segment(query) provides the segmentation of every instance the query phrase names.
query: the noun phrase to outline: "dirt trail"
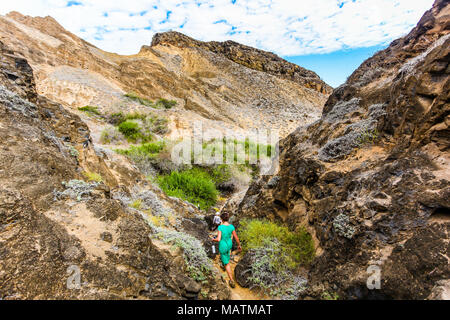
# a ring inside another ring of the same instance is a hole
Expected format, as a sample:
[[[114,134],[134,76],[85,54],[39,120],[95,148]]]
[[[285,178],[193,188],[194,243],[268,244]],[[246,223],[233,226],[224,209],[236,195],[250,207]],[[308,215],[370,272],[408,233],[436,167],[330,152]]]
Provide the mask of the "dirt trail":
[[[267,300],[268,298],[261,294],[259,294],[247,288],[242,287],[235,281],[236,286],[234,289],[230,287],[231,295],[230,300]],[[218,254],[214,260],[214,265],[222,276],[226,280],[227,284],[229,279],[226,272],[221,267],[220,258]],[[240,255],[235,255],[230,261],[233,277],[234,275],[234,270],[237,264],[241,257]]]

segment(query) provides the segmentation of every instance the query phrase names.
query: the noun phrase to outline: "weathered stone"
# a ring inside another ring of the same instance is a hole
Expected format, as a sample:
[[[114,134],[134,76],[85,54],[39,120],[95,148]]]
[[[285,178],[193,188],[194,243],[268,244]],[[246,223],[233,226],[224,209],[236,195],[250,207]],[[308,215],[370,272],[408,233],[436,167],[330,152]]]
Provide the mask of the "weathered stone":
[[[327,102],[320,120],[307,127],[302,127],[280,142],[280,169],[275,176],[280,178],[278,185],[268,184],[272,177],[261,179],[250,186],[237,214],[239,218],[250,217],[275,219],[287,223],[292,230],[306,225],[312,234],[319,254],[309,268],[309,288],[306,296],[320,298],[323,292],[337,292],[341,299],[425,299],[434,291],[437,297],[443,289],[436,283],[450,278],[448,265],[449,249],[449,177],[443,172],[449,172],[448,149],[450,138],[448,127],[450,80],[449,74],[450,34],[448,27],[448,14],[450,7],[448,1],[438,0],[408,35],[394,42],[385,50],[379,52],[362,64],[349,78],[345,84],[334,90]],[[370,275],[367,270],[371,265],[381,268],[381,290],[369,290],[366,283]],[[242,270],[238,268],[237,278],[242,276]]]

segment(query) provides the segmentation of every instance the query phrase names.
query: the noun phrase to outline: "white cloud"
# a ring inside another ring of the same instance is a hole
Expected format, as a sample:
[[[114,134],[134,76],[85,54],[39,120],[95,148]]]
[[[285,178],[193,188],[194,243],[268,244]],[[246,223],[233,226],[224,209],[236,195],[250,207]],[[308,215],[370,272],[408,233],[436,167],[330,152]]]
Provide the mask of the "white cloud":
[[[283,56],[291,56],[315,53],[325,53],[347,48],[354,48],[385,44],[407,33],[418,21],[424,12],[432,6],[433,0],[240,0],[229,0],[129,0],[125,1],[113,0],[17,0],[11,1],[1,0],[0,13],[4,14],[13,10],[32,16],[52,16],[67,29],[104,50],[125,54],[137,53],[142,45],[149,44],[154,33],[172,30],[180,31],[199,40],[212,41],[232,40],[276,53]]]

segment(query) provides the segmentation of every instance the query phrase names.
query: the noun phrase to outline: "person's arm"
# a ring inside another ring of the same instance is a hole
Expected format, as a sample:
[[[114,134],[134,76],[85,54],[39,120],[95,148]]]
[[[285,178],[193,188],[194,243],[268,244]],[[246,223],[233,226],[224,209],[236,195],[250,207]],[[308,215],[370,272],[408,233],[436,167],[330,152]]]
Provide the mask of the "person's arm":
[[[221,238],[222,234],[220,230],[218,231],[218,235],[216,238],[212,238],[211,237],[212,241],[220,242],[221,240]]]
[[[240,251],[242,250],[240,241],[238,237],[236,232],[233,230],[232,235],[235,239],[238,245],[238,250]]]

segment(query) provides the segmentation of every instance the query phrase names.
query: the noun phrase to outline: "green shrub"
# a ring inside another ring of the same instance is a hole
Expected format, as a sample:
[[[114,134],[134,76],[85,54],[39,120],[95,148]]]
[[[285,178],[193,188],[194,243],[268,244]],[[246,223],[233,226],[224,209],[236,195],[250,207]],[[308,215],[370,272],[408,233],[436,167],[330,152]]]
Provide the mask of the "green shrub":
[[[121,149],[117,149],[116,152],[125,155],[130,156],[131,159],[138,157],[142,157],[153,158],[159,154],[164,148],[165,144],[162,140],[158,142],[150,143],[146,143],[139,146],[132,146],[128,149],[123,150]]]
[[[92,115],[101,115],[101,114],[98,109],[98,107],[90,106],[86,106],[78,108],[78,110],[86,113]]]
[[[71,156],[75,158],[78,158],[79,154],[78,150],[73,146],[69,144],[65,144],[65,145],[67,148]]]
[[[140,128],[138,123],[131,121],[126,121],[121,123],[118,127],[119,132],[121,132],[124,136],[130,140],[135,141],[138,139],[140,132]]]
[[[177,197],[188,201],[199,206],[202,210],[207,210],[216,203],[219,192],[217,190],[214,182],[210,175],[206,172],[197,168],[193,168],[185,171],[174,171],[167,175],[159,176],[157,180],[159,185],[167,195]]]
[[[287,253],[280,242],[274,238],[266,238],[260,247],[252,249],[247,253],[250,264],[249,268],[243,272],[249,273],[248,279],[252,285],[251,288],[256,287],[263,290],[268,295],[274,297],[278,297],[284,300],[294,300],[298,299],[299,295],[306,290],[307,279],[289,269],[286,265],[280,264],[280,261],[285,261]]]
[[[123,134],[130,142],[137,142],[138,140],[144,143],[148,142],[153,140],[153,136],[151,132],[145,130],[140,127],[139,123],[133,120],[125,120],[127,121],[121,123],[118,127],[119,132]]]
[[[136,112],[132,112],[134,113],[129,113],[125,115],[125,120],[140,120],[144,121],[149,115],[144,113]]]
[[[139,103],[142,105],[150,107],[154,107],[154,105],[152,101],[146,98],[144,98],[140,96],[135,93],[131,92],[124,95],[125,97],[129,98],[129,99]]]
[[[158,100],[156,105],[159,106],[161,106],[166,109],[170,109],[176,106],[177,102],[173,100],[169,100],[162,98]]]
[[[139,146],[132,146],[128,149],[115,149],[114,151],[120,154],[127,156],[139,169],[143,174],[148,175],[155,175],[155,164],[160,160],[160,154],[164,151],[166,147],[165,142],[161,141],[151,143],[145,143]]]
[[[330,293],[326,291],[324,291],[321,296],[322,299],[325,300],[337,300],[339,299],[339,295],[338,294],[333,292],[331,293]]]
[[[296,269],[300,264],[309,264],[313,259],[315,255],[315,250],[311,235],[303,228],[295,232],[291,232],[288,228],[267,220],[249,220],[245,219],[241,221],[239,232],[243,247],[243,252],[263,247],[265,239],[276,239],[281,245],[283,256],[273,264],[280,268]]]
[[[379,134],[376,128],[372,130],[364,130],[360,135],[357,140],[357,143],[359,147],[372,144],[376,142],[379,138]]]
[[[142,206],[142,200],[140,199],[136,199],[138,200],[133,201],[130,206],[131,207],[137,210],[140,210]]]
[[[227,181],[231,179],[232,177],[231,167],[228,165],[224,164],[216,166],[212,169],[210,174],[212,178],[216,185],[218,185]]]
[[[119,131],[131,142],[136,142],[140,139],[143,143],[153,140],[153,133],[162,135],[167,133],[169,131],[168,126],[168,119],[157,115],[135,112],[125,115],[121,112],[110,115],[108,118],[108,123],[118,126]]]
[[[203,143],[202,148],[202,152],[206,152],[215,156],[216,152],[222,152],[223,156],[223,161],[227,161],[227,155],[232,153],[233,157],[233,161],[237,164],[243,164],[247,166],[247,167],[251,167],[250,161],[252,164],[256,164],[257,160],[260,160],[264,158],[271,158],[273,151],[273,146],[269,145],[259,144],[248,140],[240,141],[236,139],[228,139],[224,138],[219,140],[215,139]],[[240,152],[238,153],[238,149]]]
[[[99,183],[103,181],[102,176],[99,174],[93,172],[87,171],[83,172],[83,174],[88,181],[89,182],[97,182]]]
[[[126,118],[122,112],[117,112],[119,113],[115,113],[108,116],[108,123],[109,123],[116,126],[120,125],[122,122],[126,121]]]
[[[253,220],[245,219],[240,222],[240,226],[238,232],[242,244],[243,252],[250,256],[250,268],[246,272],[250,272],[249,279],[252,284],[272,296],[284,299],[298,299],[298,295],[306,289],[306,279],[298,274],[298,267],[311,263],[315,255],[315,250],[311,235],[303,228],[295,232],[290,231],[287,227],[281,225],[267,220]]]

